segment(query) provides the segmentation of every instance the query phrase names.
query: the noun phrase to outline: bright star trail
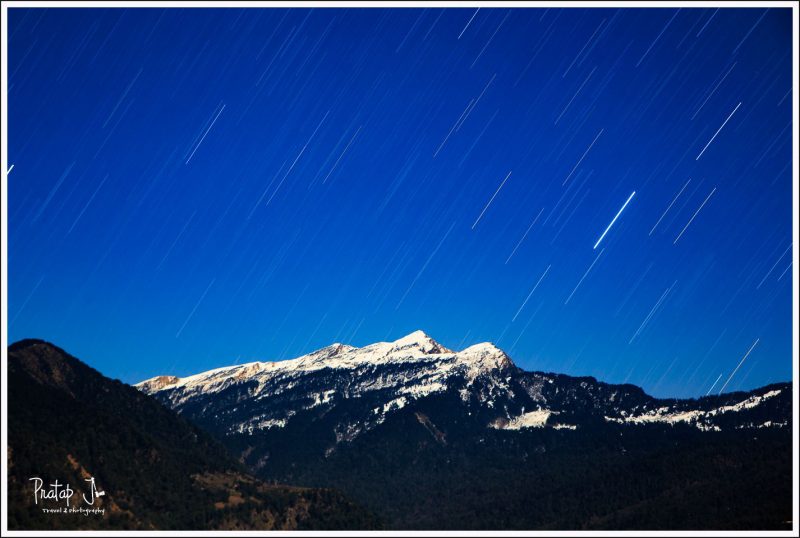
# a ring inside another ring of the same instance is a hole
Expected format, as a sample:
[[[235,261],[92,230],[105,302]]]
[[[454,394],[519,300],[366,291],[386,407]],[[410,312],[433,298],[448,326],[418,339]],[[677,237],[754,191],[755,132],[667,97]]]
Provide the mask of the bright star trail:
[[[676,195],[667,207],[653,227],[647,235],[652,235],[656,228],[661,222],[666,215],[691,181],[691,179],[689,179]]]
[[[564,304],[568,304],[580,286],[586,278],[600,257],[603,253],[605,249],[601,249],[601,250],[578,282],[575,287],[565,301]]]
[[[728,122],[735,113],[738,110],[742,103],[740,102],[734,109],[717,130],[698,155],[695,160],[699,160],[702,155],[711,144],[723,128]]]
[[[594,243],[593,249],[597,248],[613,225],[634,196],[636,192],[634,190],[614,217],[595,244]]]
[[[736,367],[731,373],[721,388],[718,394],[722,394],[722,393],[741,366],[753,350],[760,340],[757,338],[753,343],[741,360]]]
[[[584,152],[581,157],[564,180],[562,185],[565,185],[570,178],[578,167],[583,161],[586,156],[597,141],[600,136],[603,132],[603,129],[600,130],[586,150]]]
[[[457,39],[458,41],[462,37],[464,33],[472,22],[480,10],[480,8],[477,8],[476,10],[467,22],[463,29],[458,36]]]
[[[512,322],[515,321],[518,316],[536,289],[544,278],[551,267],[551,265],[548,265],[544,272],[531,290],[527,297],[525,299],[519,309],[516,313],[512,319]]]
[[[545,208],[542,208],[537,214],[522,236],[518,243],[517,243],[507,259],[506,259],[505,263],[508,264],[508,263],[516,252],[527,236],[531,229],[538,220]]]
[[[670,287],[665,290],[642,323],[637,329],[631,338],[628,343],[631,344],[634,340],[646,326],[673,287],[677,284],[676,280]]]
[[[716,186],[709,194],[706,198],[694,213],[678,235],[673,242],[675,245],[690,225],[694,220],[695,218],[705,205],[714,193],[716,190]]]
[[[787,248],[773,265],[767,273],[762,279],[756,287],[757,290],[762,286],[774,269],[787,253],[789,253],[793,245],[791,243]]]
[[[290,359],[338,342],[358,347],[423,330],[451,350],[493,341],[521,368],[633,383],[656,396],[691,397],[752,388],[791,378],[793,281],[797,271],[792,223],[792,112],[797,96],[793,78],[791,9],[767,7],[511,8],[488,6],[387,9],[231,8],[219,9],[102,8],[68,9],[8,8],[8,97],[7,212],[9,341],[40,337],[68,350],[105,374],[131,383],[157,375],[186,375],[233,363]],[[758,345],[730,379],[731,369],[757,338]]]
[[[709,395],[714,388],[722,377],[722,373],[721,375],[720,373],[714,382],[705,394],[705,396]]]
[[[209,126],[205,131],[200,139],[195,146],[191,153],[186,160],[186,164],[188,164],[208,134],[208,133],[214,125],[226,106],[223,103],[221,107],[214,117]]]
[[[475,221],[470,228],[474,229],[483,216],[486,211],[511,175],[511,170],[503,180],[500,185],[486,204],[481,212]]]

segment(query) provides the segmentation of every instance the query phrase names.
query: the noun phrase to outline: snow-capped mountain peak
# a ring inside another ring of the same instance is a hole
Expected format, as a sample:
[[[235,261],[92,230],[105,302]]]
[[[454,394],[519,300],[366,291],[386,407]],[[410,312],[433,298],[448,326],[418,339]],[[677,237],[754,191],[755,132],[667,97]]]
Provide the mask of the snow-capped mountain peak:
[[[417,330],[393,342],[394,348],[398,350],[410,348],[416,348],[420,351],[426,354],[431,354],[452,353],[452,351],[446,348],[434,340],[421,330]]]
[[[239,386],[247,386],[247,396],[238,397],[260,400],[283,393],[310,376],[331,372],[337,379],[348,378],[347,389],[352,397],[375,391],[388,391],[411,398],[417,398],[445,391],[450,379],[461,378],[470,383],[483,374],[491,376],[502,372],[514,365],[505,353],[491,343],[480,343],[457,352],[444,347],[420,329],[392,342],[379,342],[359,348],[343,344],[336,343],[294,359],[271,362],[255,362],[218,368],[186,377],[160,376],[140,382],[134,386],[147,393],[165,395],[173,405],[179,405],[203,395],[208,396]],[[319,394],[333,394],[342,390],[331,380],[331,386],[320,387]],[[403,373],[374,376],[378,368],[389,368]]]
[[[424,406],[426,401],[457,401],[463,412],[486,428],[508,430],[534,428],[575,429],[591,423],[606,425],[688,424],[704,431],[740,427],[786,427],[785,413],[776,411],[791,391],[779,385],[763,391],[690,400],[660,400],[646,395],[641,389],[627,385],[608,385],[592,379],[525,371],[515,366],[509,356],[491,342],[479,343],[457,352],[444,347],[422,331],[415,331],[396,340],[371,344],[360,348],[336,343],[291,360],[256,362],[223,367],[185,377],[159,376],[135,385],[180,412],[204,420],[227,436],[277,430],[305,420],[331,420],[329,413],[341,408],[340,421],[334,426],[337,442],[350,440],[378,426],[407,407]]]

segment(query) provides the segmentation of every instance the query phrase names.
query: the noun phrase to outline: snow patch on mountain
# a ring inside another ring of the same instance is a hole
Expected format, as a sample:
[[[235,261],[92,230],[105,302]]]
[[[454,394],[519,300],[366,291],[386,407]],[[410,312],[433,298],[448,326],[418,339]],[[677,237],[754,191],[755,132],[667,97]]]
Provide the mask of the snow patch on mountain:
[[[525,413],[523,408],[523,413],[513,418],[506,418],[500,417],[491,422],[488,426],[493,429],[506,430],[520,430],[530,428],[542,428],[546,426],[558,429],[575,429],[575,426],[562,424],[548,424],[548,420],[554,415],[560,414],[550,409],[538,409]]]
[[[552,425],[553,428],[559,430],[564,429],[575,430],[577,429],[577,425],[571,424],[565,424],[557,423]]]
[[[240,433],[238,434],[246,433],[251,434],[255,431],[273,428],[284,428],[288,422],[288,418],[270,418],[266,419],[262,417],[255,417],[255,418],[237,425],[233,428],[231,428],[231,432]]]
[[[721,414],[740,411],[756,407],[768,399],[780,394],[781,390],[773,390],[760,395],[753,395],[735,404],[722,406],[708,410],[693,409],[676,411],[666,405],[642,414],[626,416],[624,410],[621,417],[604,417],[606,421],[612,422],[633,424],[664,423],[672,425],[679,423],[691,424],[702,430],[720,430],[718,426],[710,423],[710,419]],[[762,427],[769,427],[765,423]]]
[[[507,424],[504,429],[517,430],[525,428],[540,428],[545,426],[552,413],[550,410],[543,409],[529,412],[528,412],[516,417]]]
[[[305,408],[310,409],[318,406],[330,403],[336,391],[332,389],[333,390],[327,390],[320,393],[314,393],[313,396],[314,401],[310,405]]]

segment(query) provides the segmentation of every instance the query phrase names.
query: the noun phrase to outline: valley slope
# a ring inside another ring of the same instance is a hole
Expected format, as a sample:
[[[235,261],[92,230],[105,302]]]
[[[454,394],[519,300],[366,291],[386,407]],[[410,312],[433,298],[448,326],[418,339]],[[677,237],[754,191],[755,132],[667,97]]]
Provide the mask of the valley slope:
[[[111,380],[55,346],[39,340],[24,340],[11,345],[8,352],[8,527],[14,530],[138,529],[142,530],[277,529],[349,529],[379,528],[376,518],[335,491],[268,484],[253,477],[212,437],[143,393],[117,380]],[[41,478],[45,492],[57,480],[63,489],[68,483],[74,493],[70,499],[34,499],[34,477]],[[93,477],[103,496],[98,496],[89,507],[81,498],[90,491],[86,480]],[[81,508],[103,509],[103,514],[61,513],[46,512],[42,509]]]

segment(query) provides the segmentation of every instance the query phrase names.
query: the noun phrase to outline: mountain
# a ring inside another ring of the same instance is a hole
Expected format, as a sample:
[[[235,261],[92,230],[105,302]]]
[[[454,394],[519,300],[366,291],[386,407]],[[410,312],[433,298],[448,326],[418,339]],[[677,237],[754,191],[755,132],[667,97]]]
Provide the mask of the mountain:
[[[254,479],[217,441],[152,398],[130,386],[108,378],[53,345],[37,340],[25,340],[8,347],[8,524],[10,529],[312,529],[375,528],[378,520],[333,490],[283,486]],[[42,492],[52,491],[50,485],[57,481],[61,492],[73,491],[69,499],[40,497],[35,502],[36,477],[41,479]],[[45,513],[43,509],[101,509],[105,513]],[[82,497],[91,498],[90,478],[94,478],[96,490],[105,492],[88,504]]]
[[[251,363],[220,368],[188,377],[160,376],[135,385],[222,441],[257,476],[309,486],[335,487],[384,518],[389,528],[408,529],[786,529],[791,519],[791,433],[792,385],[784,382],[755,390],[693,399],[656,399],[634,385],[610,385],[590,378],[520,370],[504,352],[487,342],[457,352],[447,349],[419,330],[393,342],[382,342],[359,348],[337,343],[293,360]]]

